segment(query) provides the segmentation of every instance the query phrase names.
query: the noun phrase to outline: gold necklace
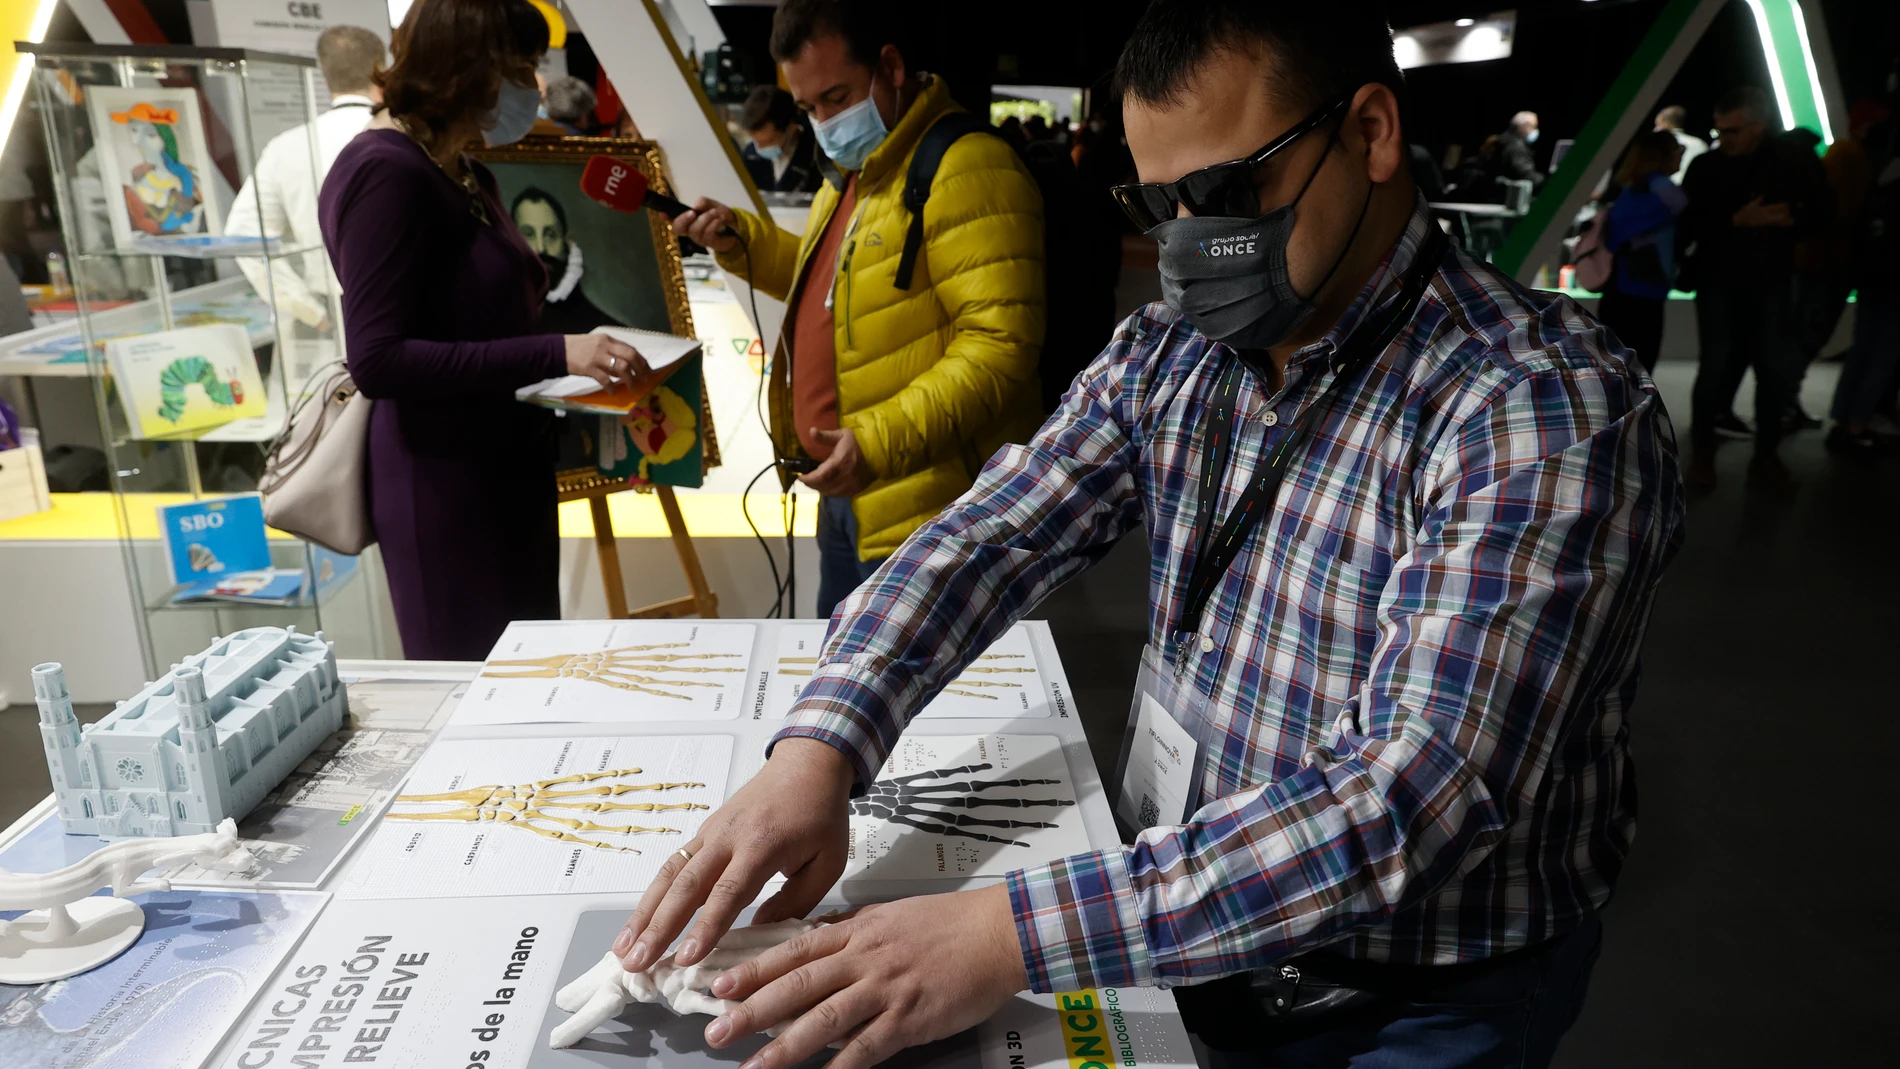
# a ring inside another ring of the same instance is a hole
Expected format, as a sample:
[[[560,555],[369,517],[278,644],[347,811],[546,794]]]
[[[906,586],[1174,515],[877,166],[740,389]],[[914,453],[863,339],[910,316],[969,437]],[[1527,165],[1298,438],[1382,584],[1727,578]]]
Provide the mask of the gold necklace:
[[[491,222],[485,198],[466,157],[462,158],[462,172],[459,177],[449,173],[422,139],[418,137],[405,121],[391,114],[390,120],[393,125],[419,147],[427,158],[448,178],[462,189],[468,198],[471,214],[486,226]]]

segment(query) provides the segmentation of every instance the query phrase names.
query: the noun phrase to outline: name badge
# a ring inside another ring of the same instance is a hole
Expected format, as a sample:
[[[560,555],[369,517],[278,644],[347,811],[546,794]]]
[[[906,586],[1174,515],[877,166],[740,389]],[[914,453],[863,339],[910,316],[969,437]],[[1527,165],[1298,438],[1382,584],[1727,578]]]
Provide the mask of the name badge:
[[[1198,743],[1151,694],[1143,693],[1138,696],[1134,735],[1120,791],[1121,818],[1136,829],[1183,822],[1190,816],[1196,787],[1193,776],[1197,767]]]

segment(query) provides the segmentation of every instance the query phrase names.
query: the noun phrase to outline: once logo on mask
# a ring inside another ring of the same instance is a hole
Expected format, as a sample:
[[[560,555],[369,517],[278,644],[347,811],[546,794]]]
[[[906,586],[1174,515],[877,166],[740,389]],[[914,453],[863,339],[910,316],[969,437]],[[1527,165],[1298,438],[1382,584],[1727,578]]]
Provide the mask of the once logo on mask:
[[[1256,253],[1259,235],[1257,231],[1252,233],[1199,241],[1198,246],[1199,255],[1203,257],[1224,257]]]

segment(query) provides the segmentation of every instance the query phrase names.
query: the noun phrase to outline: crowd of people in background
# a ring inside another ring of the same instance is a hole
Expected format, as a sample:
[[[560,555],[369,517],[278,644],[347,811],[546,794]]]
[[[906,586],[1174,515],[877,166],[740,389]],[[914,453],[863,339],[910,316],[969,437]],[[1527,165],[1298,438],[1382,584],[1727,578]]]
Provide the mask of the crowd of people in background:
[[[1705,490],[1716,483],[1715,451],[1722,440],[1753,440],[1750,486],[1779,494],[1796,488],[1778,449],[1786,435],[1829,425],[1825,445],[1838,455],[1863,456],[1900,451],[1894,394],[1900,391],[1900,150],[1888,104],[1872,97],[1855,104],[1831,144],[1811,128],[1782,129],[1780,114],[1766,91],[1745,86],[1723,95],[1712,109],[1709,141],[1693,133],[1689,109],[1673,104],[1659,109],[1651,126],[1631,140],[1578,219],[1578,260],[1599,250],[1613,263],[1601,284],[1597,314],[1652,372],[1663,352],[1665,315],[1672,292],[1695,298],[1697,374],[1688,415],[1688,484]],[[1468,155],[1455,144],[1440,157],[1423,145],[1412,145],[1412,169],[1426,199],[1451,205],[1511,204],[1514,191],[1538,191],[1557,162],[1540,164],[1538,115],[1522,110]],[[1804,410],[1799,400],[1808,370],[1825,353],[1844,362],[1825,420]],[[1495,250],[1511,223],[1481,216],[1456,220],[1467,245],[1482,255]],[[1839,352],[1828,353],[1850,299],[1856,307],[1852,342]],[[1756,393],[1752,422],[1735,413],[1735,396],[1752,370]]]
[[[1834,420],[1825,442],[1836,454],[1867,455],[1900,447],[1900,427],[1892,419],[1900,346],[1892,309],[1895,209],[1890,202],[1900,188],[1889,107],[1869,98],[1852,108],[1844,135],[1823,148],[1821,134],[1805,128],[1782,130],[1778,112],[1766,91],[1743,86],[1720,97],[1712,112],[1713,145],[1687,132],[1688,112],[1675,104],[1659,110],[1652,129],[1636,136],[1598,199],[1599,241],[1616,259],[1599,306],[1600,317],[1653,369],[1662,348],[1663,314],[1671,289],[1695,294],[1697,373],[1691,400],[1687,483],[1705,490],[1716,483],[1715,450],[1723,438],[1755,441],[1748,477],[1753,487],[1778,494],[1794,490],[1794,481],[1778,452],[1785,435],[1823,426],[1798,400],[1808,370],[1834,337],[1851,294],[1858,294],[1854,334],[1827,414]],[[1734,412],[1734,398],[1751,369],[1756,388],[1753,425]]]

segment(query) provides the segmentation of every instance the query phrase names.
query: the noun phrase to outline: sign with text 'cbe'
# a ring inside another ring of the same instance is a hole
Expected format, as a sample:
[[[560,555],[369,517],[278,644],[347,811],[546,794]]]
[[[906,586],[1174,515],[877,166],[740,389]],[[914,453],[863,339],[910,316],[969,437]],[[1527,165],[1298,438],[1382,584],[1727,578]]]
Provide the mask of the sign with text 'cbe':
[[[223,47],[248,48],[313,57],[318,36],[332,25],[355,25],[368,29],[387,43],[391,36],[385,0],[210,0],[219,44]]]

